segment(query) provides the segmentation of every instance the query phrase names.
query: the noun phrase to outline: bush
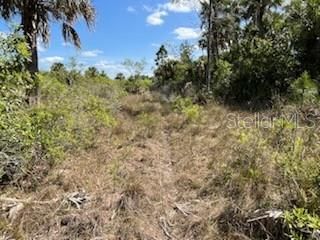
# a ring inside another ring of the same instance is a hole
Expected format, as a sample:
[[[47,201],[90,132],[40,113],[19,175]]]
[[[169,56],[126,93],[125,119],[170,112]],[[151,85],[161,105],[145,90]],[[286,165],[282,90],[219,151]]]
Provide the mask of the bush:
[[[234,48],[227,54],[226,59],[230,59],[232,63],[232,80],[230,86],[225,93],[228,98],[238,102],[253,101],[257,103],[266,103],[270,101],[274,95],[287,95],[288,89],[295,74],[297,64],[287,39],[279,33],[279,36],[268,39],[255,38],[251,40],[245,40],[241,42],[240,46]]]
[[[318,100],[318,86],[316,82],[312,79],[308,72],[303,72],[300,77],[295,80],[291,85],[291,97],[295,102],[304,103],[313,103]]]
[[[176,98],[173,104],[173,106],[174,110],[183,114],[188,122],[195,122],[199,120],[201,116],[201,108],[199,105],[193,104],[192,100],[189,98],[185,98],[180,97]]]
[[[141,133],[143,136],[151,138],[155,134],[156,130],[157,124],[159,121],[157,115],[149,113],[143,113],[139,115],[138,116],[138,121],[141,125],[142,127],[142,131]]]
[[[320,231],[320,217],[314,214],[309,214],[307,210],[302,208],[296,208],[290,211],[286,211],[284,215],[284,222],[286,226],[289,230],[289,235],[292,240],[310,239],[312,238],[317,239],[314,235],[315,233]]]
[[[153,84],[152,80],[149,78],[142,78],[138,76],[137,77],[126,80],[121,80],[123,81],[123,85],[126,91],[130,93],[142,93],[146,91],[150,90]]]
[[[232,66],[229,62],[222,60],[218,60],[214,74],[214,80],[215,80],[213,88],[214,95],[218,97],[223,97],[230,88],[232,79]]]
[[[240,231],[245,233],[253,239],[266,239],[266,231],[272,233],[278,240],[285,236],[289,236],[293,239],[310,239],[314,232],[319,233],[320,206],[319,202],[320,194],[319,185],[320,181],[319,146],[319,130],[317,126],[309,127],[292,117],[292,114],[296,114],[296,110],[290,110],[294,112],[282,111],[282,116],[275,118],[265,114],[263,119],[255,115],[241,114],[243,121],[238,120],[237,124],[229,127],[235,127],[227,136],[229,145],[221,144],[221,152],[218,150],[210,167],[215,169],[215,173],[211,180],[200,191],[201,197],[210,194],[223,194],[223,198],[229,199],[235,207],[243,209],[243,218],[251,218],[251,214],[255,217],[255,210],[270,210],[279,209],[286,213],[282,217],[283,221],[271,219],[261,221],[263,227],[259,229],[260,222],[250,224],[250,228],[240,227]],[[224,220],[233,225],[229,214]],[[233,227],[238,230],[237,222]],[[217,161],[220,156],[221,162]],[[257,124],[261,120],[265,121]]]
[[[71,87],[59,78],[59,74],[53,73],[39,74],[37,80],[40,84],[42,95],[40,104],[33,106],[26,105],[26,93],[32,84],[30,74],[26,72],[24,67],[29,55],[23,39],[17,31],[7,36],[0,38],[0,50],[3,54],[0,59],[0,112],[0,184],[3,184],[4,176],[11,181],[17,173],[32,173],[33,169],[41,169],[41,173],[37,170],[37,174],[42,175],[55,163],[64,159],[67,153],[79,148],[86,148],[94,145],[96,141],[95,134],[102,128],[110,128],[117,123],[111,114],[114,107],[111,103],[116,103],[118,98],[124,94],[118,84],[102,76],[97,76],[90,79],[79,78]],[[10,171],[11,176],[6,176],[5,169],[12,165],[26,170],[14,172]],[[56,65],[55,70],[60,70],[61,65]],[[33,175],[32,179],[42,179]],[[65,75],[69,74],[65,69]]]
[[[8,35],[0,35],[0,112],[8,112],[18,108],[25,103],[26,96],[26,92],[32,87],[32,80],[29,73],[25,70],[25,65],[29,59],[30,55],[27,45],[19,30],[18,29]]]

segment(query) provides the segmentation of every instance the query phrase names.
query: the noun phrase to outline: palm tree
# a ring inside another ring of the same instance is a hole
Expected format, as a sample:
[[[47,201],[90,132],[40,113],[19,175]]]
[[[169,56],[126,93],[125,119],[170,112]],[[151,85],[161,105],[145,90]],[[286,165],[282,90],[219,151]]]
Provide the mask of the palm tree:
[[[31,54],[31,60],[28,66],[28,70],[33,74],[39,71],[38,60],[38,52],[37,47],[39,39],[46,44],[49,42],[50,34],[50,22],[59,22],[62,26],[62,33],[64,40],[73,43],[76,47],[80,48],[81,45],[80,38],[74,27],[74,23],[82,17],[90,28],[94,23],[95,17],[95,10],[90,0],[0,0],[0,15],[6,20],[15,15],[20,15],[22,28],[26,41],[30,48]],[[35,85],[36,96],[39,95],[37,87]]]
[[[240,26],[240,21],[237,20],[238,14],[237,16],[238,7],[234,1],[228,0],[210,0],[208,1],[202,1],[201,4],[202,8],[200,14],[202,25],[203,30],[204,28],[204,35],[202,41],[207,50],[207,86],[209,91],[211,89],[212,77],[212,72],[216,62],[219,57],[221,50],[228,49],[232,43],[238,40],[238,34]]]
[[[241,4],[245,9],[244,15],[243,16],[245,20],[250,20],[253,25],[257,30],[260,37],[263,37],[266,31],[266,27],[265,23],[264,18],[267,13],[270,13],[271,8],[276,8],[282,5],[283,1],[284,0],[242,0]]]
[[[15,11],[14,7],[15,5],[15,1],[17,0],[0,0],[0,15],[6,20],[8,20],[14,12]]]
[[[3,4],[0,8],[2,15],[7,19],[12,15],[19,14],[21,17],[21,23],[26,40],[30,48],[32,56],[32,60],[29,69],[32,73],[38,71],[38,65],[37,42],[39,37],[46,45],[49,41],[50,33],[50,22],[54,21],[62,23],[62,33],[65,40],[73,43],[76,47],[80,48],[81,44],[79,36],[73,26],[76,21],[83,17],[90,28],[93,25],[95,17],[95,11],[89,0],[1,0],[0,4]]]

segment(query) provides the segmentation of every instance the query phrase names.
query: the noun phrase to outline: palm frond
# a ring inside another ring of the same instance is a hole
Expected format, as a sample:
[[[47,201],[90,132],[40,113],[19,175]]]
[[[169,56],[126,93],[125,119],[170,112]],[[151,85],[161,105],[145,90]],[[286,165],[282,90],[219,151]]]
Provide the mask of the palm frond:
[[[0,0],[0,15],[6,20],[8,20],[15,12],[16,0]]]
[[[76,46],[78,48],[82,47],[81,46],[81,43],[80,38],[78,34],[74,28],[70,25],[68,23],[64,22],[62,25],[62,33],[63,37],[66,42],[70,42]]]

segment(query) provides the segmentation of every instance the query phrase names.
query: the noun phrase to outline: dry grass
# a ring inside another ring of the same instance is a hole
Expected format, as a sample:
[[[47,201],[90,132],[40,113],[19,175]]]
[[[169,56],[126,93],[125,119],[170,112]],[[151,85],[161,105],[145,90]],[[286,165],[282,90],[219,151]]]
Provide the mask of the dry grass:
[[[124,239],[185,239],[189,240],[230,239],[262,239],[268,235],[257,224],[248,224],[247,220],[256,209],[270,208],[283,206],[283,199],[276,182],[281,180],[274,165],[270,163],[269,155],[253,144],[241,149],[234,129],[228,129],[226,116],[229,112],[245,117],[253,114],[229,109],[219,106],[207,106],[203,111],[203,117],[197,123],[186,123],[178,113],[169,113],[167,103],[160,103],[148,95],[131,95],[124,98],[121,104],[121,110],[117,116],[119,124],[113,129],[99,134],[96,148],[73,155],[54,169],[40,186],[37,192],[27,192],[17,189],[9,189],[2,195],[29,200],[16,214],[14,221],[8,217],[8,212],[2,211],[2,218],[0,222],[0,230],[3,236],[9,236],[13,239]],[[68,195],[75,192],[85,192],[89,198],[78,207],[65,199]],[[264,226],[270,231],[279,232],[278,226],[265,222]],[[255,175],[250,172],[248,166],[256,170]],[[1,202],[4,207],[9,202]]]

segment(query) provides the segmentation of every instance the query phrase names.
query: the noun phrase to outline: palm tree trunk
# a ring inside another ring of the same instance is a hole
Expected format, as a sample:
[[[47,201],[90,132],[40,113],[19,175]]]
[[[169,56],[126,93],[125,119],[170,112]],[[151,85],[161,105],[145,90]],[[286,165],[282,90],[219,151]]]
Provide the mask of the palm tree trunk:
[[[35,15],[31,13],[34,12],[29,8],[24,11],[23,10],[22,19],[22,23],[24,35],[26,39],[26,41],[30,49],[31,55],[31,59],[27,66],[28,71],[30,72],[33,80],[33,85],[32,89],[28,91],[27,96],[28,94],[29,102],[30,104],[34,104],[39,102],[40,93],[39,82],[36,73],[40,72],[39,71],[38,59],[37,38],[37,30],[34,26],[35,19],[34,21],[34,19]]]
[[[213,1],[215,0],[210,0],[209,5],[208,24],[207,43],[207,90],[210,91],[211,89],[212,71],[212,64],[213,56],[212,58],[213,52],[213,48],[212,50],[213,42],[213,26],[212,28],[213,20]]]
[[[213,65],[215,68],[219,55],[219,38],[218,34],[217,17],[218,19],[217,12],[217,7],[215,4],[213,7],[213,31],[213,44],[213,54],[212,59],[213,57],[212,63],[213,61]]]
[[[266,4],[262,1],[261,1],[258,7],[256,15],[256,24],[258,31],[260,37],[264,37],[265,31],[263,20],[263,19],[265,12],[266,8]]]

